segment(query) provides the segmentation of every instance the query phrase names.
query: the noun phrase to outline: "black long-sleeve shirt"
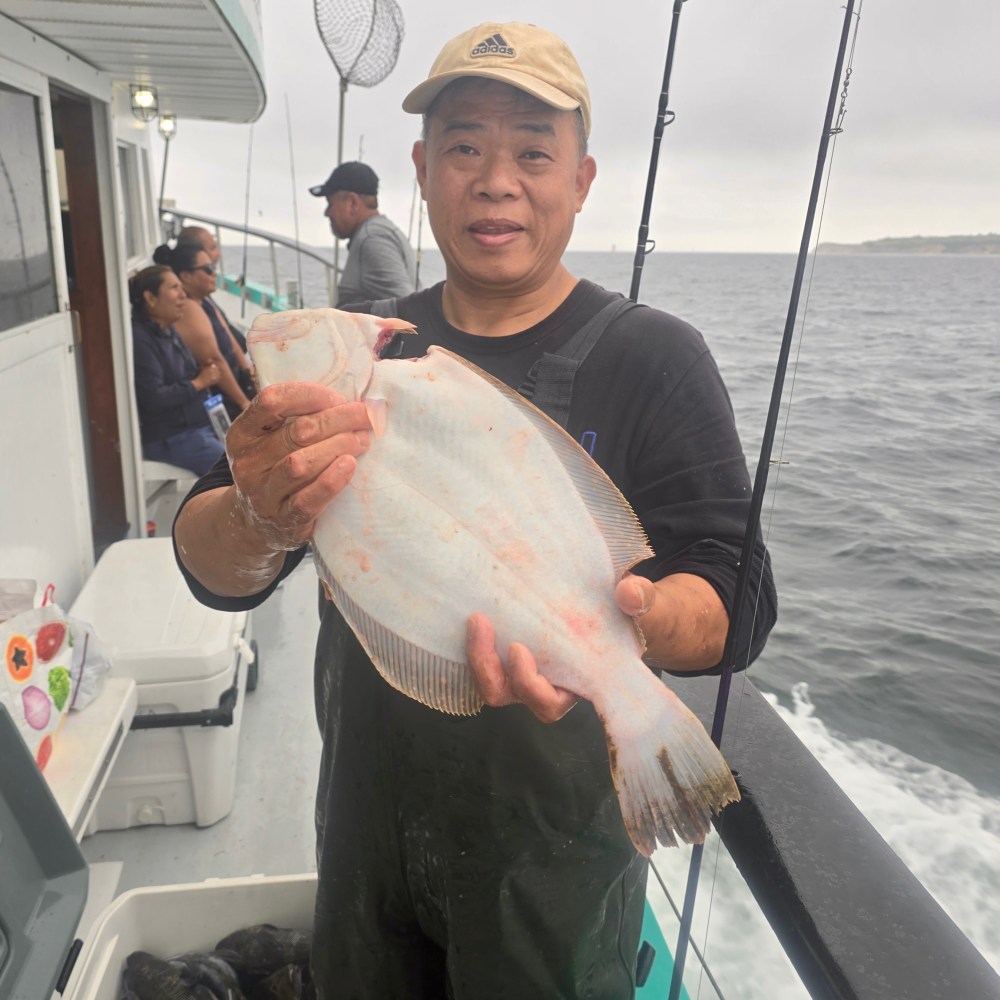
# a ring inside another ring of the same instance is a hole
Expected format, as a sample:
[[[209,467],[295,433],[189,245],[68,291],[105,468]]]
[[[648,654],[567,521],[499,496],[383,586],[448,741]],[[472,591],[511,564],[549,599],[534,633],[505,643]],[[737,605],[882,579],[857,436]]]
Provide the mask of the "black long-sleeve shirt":
[[[134,320],[132,325],[134,356],[134,379],[142,443],[151,443],[161,441],[186,429],[192,429],[207,425],[209,421],[204,407],[205,391],[196,389],[192,381],[198,374],[198,364],[173,327],[163,328],[151,321]]]

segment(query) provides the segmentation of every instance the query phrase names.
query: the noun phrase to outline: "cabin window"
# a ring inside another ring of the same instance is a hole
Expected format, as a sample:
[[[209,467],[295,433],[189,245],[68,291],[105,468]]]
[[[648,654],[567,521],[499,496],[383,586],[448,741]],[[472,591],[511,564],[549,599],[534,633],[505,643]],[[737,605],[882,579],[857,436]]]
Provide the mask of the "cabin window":
[[[143,253],[143,222],[138,171],[137,150],[135,146],[119,143],[118,148],[118,158],[119,174],[124,212],[124,230],[126,257],[131,259]]]
[[[3,124],[3,141],[0,145],[0,330],[7,330],[57,312],[58,306],[43,155],[38,98],[0,83],[0,120]]]

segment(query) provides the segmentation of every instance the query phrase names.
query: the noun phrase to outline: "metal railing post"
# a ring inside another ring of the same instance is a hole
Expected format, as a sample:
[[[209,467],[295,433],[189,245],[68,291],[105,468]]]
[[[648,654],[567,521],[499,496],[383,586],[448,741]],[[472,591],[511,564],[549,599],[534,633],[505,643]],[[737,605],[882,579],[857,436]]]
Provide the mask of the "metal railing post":
[[[217,273],[216,280],[219,281],[219,278],[223,276],[224,272],[223,253],[222,249],[221,232],[220,226],[217,223],[214,227],[214,232],[216,243],[219,253],[217,268]]]
[[[276,245],[273,241],[269,241],[269,246],[271,258],[273,280],[272,285],[275,297],[279,296],[281,292],[280,274],[279,274]]]
[[[270,244],[271,261],[275,296],[280,296],[281,284],[277,255],[277,247],[282,246],[295,251],[298,255],[309,258],[323,267],[327,280],[328,298],[330,305],[334,305],[335,288],[333,266],[329,259],[314,250],[304,248],[294,241],[279,234],[210,217],[187,213],[177,208],[164,208],[160,214],[161,220],[168,216],[173,218],[176,224],[182,226],[189,222],[198,223],[206,227],[213,227],[216,234],[216,240],[221,250],[221,232],[228,231],[264,240]],[[299,293],[299,304],[301,308],[304,290],[300,282]],[[220,256],[220,274],[222,269]]]

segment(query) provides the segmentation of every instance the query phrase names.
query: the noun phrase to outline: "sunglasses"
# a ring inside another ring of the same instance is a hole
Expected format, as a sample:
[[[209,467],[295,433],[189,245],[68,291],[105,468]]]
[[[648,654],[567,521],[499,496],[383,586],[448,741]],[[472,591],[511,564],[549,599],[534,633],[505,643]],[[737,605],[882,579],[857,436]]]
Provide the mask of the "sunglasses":
[[[197,271],[201,271],[208,275],[214,275],[216,270],[215,264],[206,264],[193,267],[192,270]]]

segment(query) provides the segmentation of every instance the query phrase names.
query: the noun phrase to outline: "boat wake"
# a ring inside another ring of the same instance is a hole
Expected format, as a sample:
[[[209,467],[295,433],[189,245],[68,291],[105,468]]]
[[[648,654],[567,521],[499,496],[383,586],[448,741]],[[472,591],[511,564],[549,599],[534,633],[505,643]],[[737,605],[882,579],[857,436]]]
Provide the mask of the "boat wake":
[[[964,778],[875,740],[846,741],[830,731],[816,715],[805,683],[793,686],[791,710],[784,707],[772,696],[767,696],[777,711],[898,855],[995,968],[1000,970],[1000,800],[979,790]]]
[[[873,739],[847,740],[832,732],[816,714],[805,682],[793,686],[791,706],[783,705],[774,695],[765,695],[777,712],[995,969],[1000,970],[1000,799],[984,793],[963,778]],[[702,952],[723,996],[762,1000],[797,1000],[808,996],[716,835],[706,841],[701,886],[693,924],[693,940]],[[678,907],[682,899],[690,852],[661,850],[652,859]],[[669,943],[673,949],[678,921],[652,877],[649,897]],[[692,1000],[718,996],[692,954],[684,978]]]

